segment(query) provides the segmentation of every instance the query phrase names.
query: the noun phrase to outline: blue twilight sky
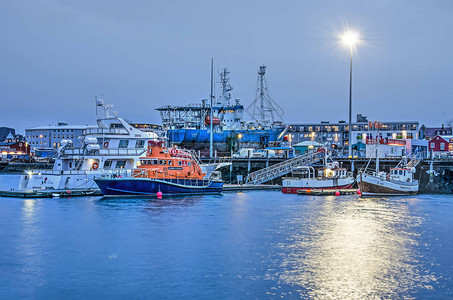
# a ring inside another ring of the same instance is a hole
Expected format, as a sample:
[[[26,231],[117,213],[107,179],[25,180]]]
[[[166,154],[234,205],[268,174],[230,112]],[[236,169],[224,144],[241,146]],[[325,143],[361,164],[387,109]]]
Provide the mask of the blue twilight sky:
[[[349,53],[338,42],[336,36],[348,27],[356,29],[365,40],[354,59],[353,115],[363,113],[371,120],[416,120],[429,125],[439,125],[453,117],[453,0],[308,1],[244,1],[188,1],[42,0],[38,1],[0,0],[0,97],[1,101],[0,126],[13,126],[21,131],[29,127],[64,121],[73,124],[95,124],[94,96],[103,94],[106,101],[115,105],[121,116],[137,122],[160,122],[159,114],[153,109],[164,104],[180,105],[197,102],[209,96],[210,57],[214,58],[216,68],[228,67],[231,72],[232,95],[246,105],[255,98],[257,69],[260,64],[267,64],[267,77],[271,95],[287,111],[284,117],[287,122],[336,121],[348,118]]]

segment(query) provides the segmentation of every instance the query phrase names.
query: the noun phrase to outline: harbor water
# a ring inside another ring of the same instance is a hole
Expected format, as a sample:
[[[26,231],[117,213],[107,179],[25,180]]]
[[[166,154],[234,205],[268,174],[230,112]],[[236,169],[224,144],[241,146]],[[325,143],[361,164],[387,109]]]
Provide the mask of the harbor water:
[[[91,197],[35,199],[0,198],[0,295],[1,299],[33,298],[37,299],[120,298],[194,298],[198,299],[329,298],[351,299],[382,298],[453,298],[453,198],[448,195],[424,195],[407,197],[363,199],[353,196],[329,196],[321,197],[284,194],[277,191],[250,191],[243,193],[226,193],[222,195],[163,198],[113,198]]]

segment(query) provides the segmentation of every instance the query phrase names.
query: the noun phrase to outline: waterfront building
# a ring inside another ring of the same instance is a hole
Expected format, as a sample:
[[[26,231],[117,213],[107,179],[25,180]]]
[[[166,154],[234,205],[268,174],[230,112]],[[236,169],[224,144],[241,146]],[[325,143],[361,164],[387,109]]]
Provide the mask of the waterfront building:
[[[305,141],[316,141],[335,149],[347,149],[349,142],[349,125],[344,121],[332,123],[328,121],[322,121],[319,123],[297,123],[291,124],[288,131],[293,145]],[[358,113],[356,122],[352,123],[352,145],[356,153],[367,144],[367,140],[371,139],[375,139],[379,136],[382,139],[419,139],[419,121],[402,121],[382,122],[381,130],[377,131],[369,128],[369,123],[367,117]]]
[[[438,135],[452,135],[452,127],[450,126],[446,126],[442,125],[442,127],[426,127],[423,124],[420,128],[420,139],[423,139],[430,140],[433,138]]]
[[[438,152],[444,152],[453,151],[453,136],[451,135],[446,135],[440,136],[442,135],[437,135],[430,140],[429,141],[429,145],[428,147],[429,151]]]
[[[71,140],[75,148],[76,147],[82,147],[82,141],[78,137],[82,135],[83,130],[91,128],[95,128],[95,126],[83,125],[70,125],[61,122],[56,125],[40,126],[30,128],[25,130],[25,136],[29,144],[32,149],[58,149],[62,140]]]
[[[30,148],[24,137],[21,135],[14,135],[10,132],[5,139],[1,142],[0,143],[0,152],[2,157],[10,158],[19,157],[30,154]]]

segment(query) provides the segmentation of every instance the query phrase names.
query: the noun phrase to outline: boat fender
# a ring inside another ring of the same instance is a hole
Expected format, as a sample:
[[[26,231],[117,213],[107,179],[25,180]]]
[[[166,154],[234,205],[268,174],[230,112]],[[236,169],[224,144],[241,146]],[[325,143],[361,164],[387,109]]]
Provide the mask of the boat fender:
[[[409,182],[411,181],[410,178],[407,178],[406,181]]]
[[[94,162],[92,165],[92,169],[94,170],[98,169],[99,165],[97,162]]]
[[[108,148],[109,146],[109,142],[104,142],[103,146],[104,148]]]

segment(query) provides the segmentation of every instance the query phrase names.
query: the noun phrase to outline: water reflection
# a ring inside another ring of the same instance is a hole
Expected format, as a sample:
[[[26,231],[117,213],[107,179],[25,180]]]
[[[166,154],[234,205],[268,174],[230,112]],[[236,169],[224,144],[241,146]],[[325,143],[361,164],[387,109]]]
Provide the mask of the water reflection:
[[[20,240],[19,238],[20,243],[17,245],[19,257],[21,258],[21,273],[24,281],[36,285],[40,285],[44,283],[42,272],[43,272],[42,267],[44,263],[42,254],[39,250],[41,247],[41,228],[39,225],[39,216],[42,199],[25,199],[23,202],[21,223]]]
[[[130,208],[143,207],[147,209],[158,211],[166,208],[185,207],[190,207],[196,205],[199,201],[203,199],[204,195],[188,195],[184,196],[164,196],[161,200],[156,197],[143,196],[129,197],[103,197],[95,201],[96,204],[107,207],[118,209],[126,209]]]
[[[410,214],[407,203],[398,199],[372,199],[352,201],[342,201],[326,198],[325,201],[317,201],[318,205],[309,221],[303,219],[295,213],[288,223],[288,229],[292,231],[291,238],[292,242],[279,245],[285,256],[281,266],[283,271],[279,274],[277,279],[286,284],[300,287],[299,292],[304,296],[319,298],[345,298],[349,299],[378,298],[396,298],[405,295],[415,288],[433,288],[429,285],[436,279],[422,268],[419,259],[421,254],[415,250],[418,240],[414,229],[422,224],[423,219]]]

